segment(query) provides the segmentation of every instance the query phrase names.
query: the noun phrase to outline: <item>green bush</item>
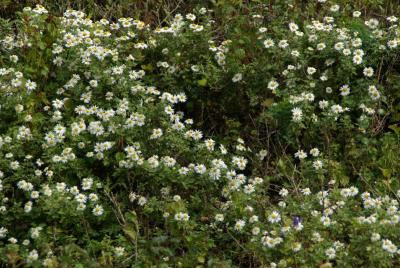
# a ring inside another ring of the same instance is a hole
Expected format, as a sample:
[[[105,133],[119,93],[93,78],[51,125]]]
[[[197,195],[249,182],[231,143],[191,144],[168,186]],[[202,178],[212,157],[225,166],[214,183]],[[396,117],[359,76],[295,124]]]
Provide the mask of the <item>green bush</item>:
[[[44,7],[24,8],[13,21],[3,21],[1,34],[0,125],[0,263],[6,267],[320,267],[399,267],[400,214],[398,210],[400,194],[399,178],[398,73],[397,59],[399,39],[397,17],[389,16],[378,20],[366,12],[362,14],[344,2],[342,6],[319,1],[298,6],[284,2],[267,5],[261,3],[245,4],[241,1],[218,1],[214,10],[195,6],[191,13],[171,15],[157,26],[131,18],[90,20],[82,11],[67,10],[62,17],[52,15]]]

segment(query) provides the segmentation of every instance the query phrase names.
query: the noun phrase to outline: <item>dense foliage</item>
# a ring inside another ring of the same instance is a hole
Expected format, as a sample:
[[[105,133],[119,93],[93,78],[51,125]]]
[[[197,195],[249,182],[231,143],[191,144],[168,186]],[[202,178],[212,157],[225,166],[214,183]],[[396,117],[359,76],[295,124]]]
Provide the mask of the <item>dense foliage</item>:
[[[16,13],[16,19],[2,23],[0,69],[0,263],[7,267],[309,267],[400,267],[400,184],[399,127],[400,93],[398,58],[400,37],[397,16],[377,17],[349,6],[321,0],[307,4],[307,15],[297,12],[299,7],[285,3],[280,5],[248,4],[245,11],[230,17],[235,11],[230,5],[212,10],[198,5],[188,13],[168,15],[158,26],[132,18],[90,19],[83,11],[67,10],[62,17],[52,15],[41,5]]]

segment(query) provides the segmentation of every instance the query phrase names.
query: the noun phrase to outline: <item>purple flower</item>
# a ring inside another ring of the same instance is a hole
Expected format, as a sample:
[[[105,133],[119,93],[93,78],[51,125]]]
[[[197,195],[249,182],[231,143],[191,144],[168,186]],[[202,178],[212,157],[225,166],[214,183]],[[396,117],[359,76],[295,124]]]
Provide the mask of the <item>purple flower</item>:
[[[294,226],[298,226],[301,222],[301,218],[298,216],[294,216],[293,219],[293,224]]]

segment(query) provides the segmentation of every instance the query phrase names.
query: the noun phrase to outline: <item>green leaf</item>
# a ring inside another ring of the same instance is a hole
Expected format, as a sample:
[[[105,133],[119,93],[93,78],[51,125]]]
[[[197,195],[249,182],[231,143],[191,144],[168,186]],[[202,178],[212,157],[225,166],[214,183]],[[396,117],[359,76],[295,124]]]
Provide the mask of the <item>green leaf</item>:
[[[274,99],[270,98],[267,98],[269,99],[265,99],[262,103],[262,106],[266,107],[270,107],[274,102]]]
[[[134,241],[136,241],[137,237],[137,233],[132,227],[128,226],[128,227],[123,228],[123,232],[128,236],[128,238]]]
[[[141,65],[141,68],[146,71],[153,71],[154,69],[154,67],[150,64],[146,64],[148,65]]]
[[[126,212],[125,215],[125,219],[131,223],[135,224],[135,226],[138,226],[137,215],[135,211],[129,211],[131,212]]]
[[[391,177],[391,171],[390,169],[386,169],[380,168],[381,171],[383,176],[388,179]]]
[[[400,133],[400,126],[396,125],[398,124],[392,124],[394,125],[389,125],[389,129],[393,130],[398,136]]]
[[[202,79],[197,81],[198,85],[202,87],[205,87],[207,84],[207,79],[205,78]]]
[[[115,155],[115,158],[118,162],[124,159],[125,158],[125,154],[121,152],[117,152]]]
[[[205,257],[203,256],[199,256],[197,259],[198,262],[203,264],[204,262],[205,264]]]

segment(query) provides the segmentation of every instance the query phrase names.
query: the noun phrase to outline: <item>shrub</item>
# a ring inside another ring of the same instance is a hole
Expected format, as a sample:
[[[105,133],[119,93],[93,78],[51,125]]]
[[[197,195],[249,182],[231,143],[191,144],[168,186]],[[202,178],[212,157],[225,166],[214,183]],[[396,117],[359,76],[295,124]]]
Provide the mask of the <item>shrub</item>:
[[[92,21],[81,11],[67,10],[62,17],[53,16],[43,7],[25,8],[14,24],[16,32],[3,32],[1,61],[0,159],[1,181],[0,260],[6,266],[91,267],[171,267],[209,266],[214,267],[333,267],[391,267],[399,265],[399,184],[398,127],[388,118],[394,115],[397,87],[396,54],[398,50],[397,18],[392,16],[383,21],[372,18],[360,18],[360,14],[347,10],[340,12],[340,6],[321,6],[323,12],[331,14],[311,21],[285,22],[279,18],[266,24],[252,8],[246,16],[239,16],[229,29],[220,30],[207,9],[203,8],[184,15],[178,14],[164,27],[154,29],[142,21],[126,18]],[[201,119],[194,109],[206,101],[220,116],[253,115],[260,130],[250,131],[250,124],[246,124],[245,132],[254,134],[260,143],[250,146],[239,136],[241,124],[233,132],[229,130],[203,133],[185,113]]]

